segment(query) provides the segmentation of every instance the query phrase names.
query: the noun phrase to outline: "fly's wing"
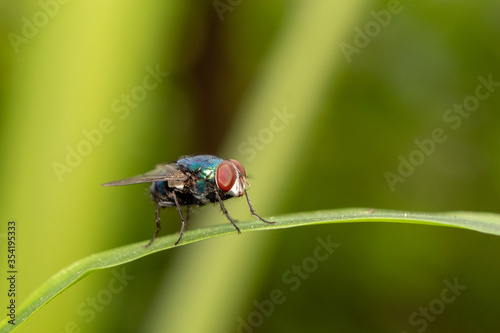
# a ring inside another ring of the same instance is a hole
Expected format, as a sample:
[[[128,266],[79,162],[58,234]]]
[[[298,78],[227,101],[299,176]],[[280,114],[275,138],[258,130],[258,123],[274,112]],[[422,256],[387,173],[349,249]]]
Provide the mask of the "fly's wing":
[[[164,181],[175,180],[182,181],[186,180],[188,176],[177,168],[175,163],[169,163],[165,164],[160,164],[156,165],[156,169],[148,172],[144,174],[125,179],[102,184],[102,186],[118,186],[134,184],[145,183],[160,181]]]

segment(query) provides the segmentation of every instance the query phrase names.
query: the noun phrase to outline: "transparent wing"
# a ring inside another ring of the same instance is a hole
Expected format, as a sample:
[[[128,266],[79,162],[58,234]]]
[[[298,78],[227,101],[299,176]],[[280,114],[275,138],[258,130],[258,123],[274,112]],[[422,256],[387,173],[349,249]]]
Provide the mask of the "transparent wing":
[[[189,177],[187,175],[178,169],[175,163],[168,163],[166,164],[158,164],[155,169],[144,174],[120,180],[102,184],[102,186],[118,186],[134,184],[162,181],[174,180],[183,181]]]

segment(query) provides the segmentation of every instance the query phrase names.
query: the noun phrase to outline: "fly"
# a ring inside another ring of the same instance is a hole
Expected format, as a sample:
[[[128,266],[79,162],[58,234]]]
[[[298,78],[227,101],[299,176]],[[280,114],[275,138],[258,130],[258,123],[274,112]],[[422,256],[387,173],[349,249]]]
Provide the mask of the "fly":
[[[251,214],[263,222],[271,224],[276,223],[268,221],[257,215],[248,196],[245,185],[249,185],[244,168],[239,162],[233,159],[224,160],[213,155],[198,155],[196,156],[184,156],[174,162],[156,165],[155,170],[134,177],[103,184],[101,186],[117,186],[144,183],[151,183],[150,190],[153,200],[156,204],[155,216],[156,220],[156,229],[152,238],[145,247],[149,247],[153,243],[161,229],[159,211],[159,207],[176,207],[180,215],[182,224],[179,239],[174,243],[175,247],[181,240],[187,223],[189,219],[192,206],[201,206],[211,203],[219,203],[223,213],[240,234],[241,231],[230,216],[223,203],[224,200],[245,195]],[[186,205],[186,217],[184,217],[182,207]]]

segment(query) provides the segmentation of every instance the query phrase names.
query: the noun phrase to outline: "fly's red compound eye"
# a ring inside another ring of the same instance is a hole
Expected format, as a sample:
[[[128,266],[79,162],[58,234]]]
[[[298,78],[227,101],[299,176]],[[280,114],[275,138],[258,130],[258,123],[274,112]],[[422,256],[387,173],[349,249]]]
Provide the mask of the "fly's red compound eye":
[[[245,170],[241,164],[237,161],[233,159],[229,159],[229,161],[231,161],[233,163],[243,176],[244,177],[246,177],[246,173]]]
[[[216,178],[217,186],[224,192],[231,190],[237,178],[237,173],[233,165],[234,162],[227,161],[223,161],[218,166],[216,174]]]

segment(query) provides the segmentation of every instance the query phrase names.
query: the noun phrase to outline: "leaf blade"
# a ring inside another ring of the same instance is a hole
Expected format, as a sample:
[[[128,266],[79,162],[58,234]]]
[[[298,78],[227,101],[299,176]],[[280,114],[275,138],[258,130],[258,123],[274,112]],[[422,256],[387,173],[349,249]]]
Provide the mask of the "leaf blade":
[[[278,222],[272,225],[255,220],[242,222],[238,224],[242,231],[256,231],[272,229],[280,229],[320,224],[335,223],[377,222],[418,224],[439,226],[454,227],[500,236],[500,214],[481,212],[470,212],[466,211],[431,213],[397,211],[362,208],[341,209],[290,214],[272,217],[268,220]],[[176,233],[158,238],[148,249],[142,247],[147,241],[127,245],[99,253],[91,255],[78,261],[58,272],[30,295],[19,308],[16,319],[17,325],[9,325],[7,317],[0,325],[0,332],[10,332],[19,326],[52,300],[71,286],[95,271],[120,265],[136,260],[147,255],[172,248],[178,237]],[[199,241],[235,233],[237,232],[232,225],[228,223],[187,231],[180,246]]]

